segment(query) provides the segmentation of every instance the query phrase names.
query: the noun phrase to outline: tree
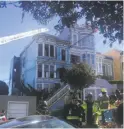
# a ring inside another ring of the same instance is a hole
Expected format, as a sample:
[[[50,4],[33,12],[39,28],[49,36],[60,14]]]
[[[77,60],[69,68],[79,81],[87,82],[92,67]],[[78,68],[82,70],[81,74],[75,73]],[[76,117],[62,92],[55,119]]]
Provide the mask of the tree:
[[[0,4],[0,8],[4,8],[8,6],[6,5],[12,4],[16,7],[17,7],[21,8],[23,12],[22,14],[22,18],[24,17],[25,13],[29,13],[32,14],[33,18],[42,24],[46,24],[50,22],[52,18],[58,17],[58,23],[55,27],[56,30],[61,31],[65,27],[69,27],[79,20],[84,17],[86,18],[86,24],[91,24],[93,30],[95,29],[93,28],[98,28],[105,38],[106,39],[102,42],[106,43],[107,39],[109,39],[110,47],[117,39],[121,44],[123,37],[123,1],[25,1],[13,2],[9,2],[1,1]]]
[[[0,81],[0,95],[8,95],[9,91],[9,89],[6,83],[2,81]]]
[[[46,24],[51,21],[52,18],[58,17],[58,23],[55,27],[56,30],[61,31],[65,27],[69,27],[79,20],[84,17],[86,18],[86,24],[91,24],[93,30],[97,27],[107,40],[108,38],[111,46],[116,40],[118,40],[120,44],[123,38],[123,1],[20,1],[18,2],[0,2],[0,7],[2,8],[7,7],[7,4],[12,4],[17,7],[21,8],[23,12],[22,14],[22,18],[23,18],[25,13],[29,13],[32,14],[33,18],[42,24]],[[102,41],[106,44],[106,40]]]
[[[65,77],[67,81],[68,85],[69,83],[72,89],[76,89],[77,91],[77,89],[81,90],[86,87],[87,87],[95,82],[95,76],[93,71],[87,64],[82,63],[74,65],[73,66],[71,69],[68,69]]]

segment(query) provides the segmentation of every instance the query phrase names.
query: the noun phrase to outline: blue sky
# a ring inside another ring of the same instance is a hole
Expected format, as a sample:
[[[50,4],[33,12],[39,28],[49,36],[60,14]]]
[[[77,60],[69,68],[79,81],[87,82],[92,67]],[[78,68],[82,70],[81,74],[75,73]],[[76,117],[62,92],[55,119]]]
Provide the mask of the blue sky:
[[[13,7],[14,6],[9,6],[8,8],[2,9],[0,7],[0,37],[11,35],[23,32],[29,31],[33,29],[37,29],[40,28],[45,27],[49,29],[49,33],[54,35],[56,33],[53,27],[57,21],[55,20],[51,21],[47,26],[40,25],[33,19],[31,15],[27,14],[24,19],[22,24],[21,21],[21,17],[22,13],[21,9]],[[30,37],[19,40],[15,41],[14,41],[4,45],[0,45],[0,80],[8,81],[9,77],[10,67],[10,63],[13,56],[19,56],[19,55],[26,45],[31,41],[31,37]],[[108,45],[103,45],[103,37],[97,33],[96,35],[95,33],[96,50],[103,53],[111,49],[110,48]],[[118,42],[117,44],[113,46],[113,48],[122,49],[122,45],[118,45]],[[82,21],[78,22],[81,23],[82,23]]]

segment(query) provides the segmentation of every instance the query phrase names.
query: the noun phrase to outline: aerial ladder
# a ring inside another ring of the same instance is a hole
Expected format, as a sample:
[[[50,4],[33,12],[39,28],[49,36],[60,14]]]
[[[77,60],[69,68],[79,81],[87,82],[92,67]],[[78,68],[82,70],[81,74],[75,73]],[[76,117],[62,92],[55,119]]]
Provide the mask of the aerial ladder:
[[[40,28],[42,29],[38,29],[25,32],[13,35],[2,37],[0,37],[0,45],[6,44],[15,40],[17,40],[28,37],[33,36],[40,33],[46,32],[50,31],[46,28]]]

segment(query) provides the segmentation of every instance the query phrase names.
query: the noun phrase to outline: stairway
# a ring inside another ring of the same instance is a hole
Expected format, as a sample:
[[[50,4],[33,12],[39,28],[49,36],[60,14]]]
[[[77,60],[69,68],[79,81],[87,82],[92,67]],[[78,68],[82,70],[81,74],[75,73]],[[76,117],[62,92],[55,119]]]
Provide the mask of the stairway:
[[[69,85],[64,86],[63,88],[59,90],[56,94],[53,95],[49,100],[47,100],[47,104],[49,109],[50,109],[53,105],[55,105],[56,103],[59,103],[59,101],[61,101],[62,98],[62,101],[64,101],[64,98],[66,94],[68,93],[69,90]],[[60,102],[61,103],[61,102]],[[61,105],[61,104],[60,105]]]
[[[55,93],[52,97],[46,100],[47,106],[48,104],[48,108],[51,112],[51,110],[55,110],[63,106],[64,106],[64,98],[67,93],[68,93],[69,89],[69,85],[66,85],[61,88],[56,92]],[[44,101],[40,100],[38,105],[37,108],[37,113],[40,114],[42,114],[40,112],[40,108],[39,108],[41,104],[41,103]]]

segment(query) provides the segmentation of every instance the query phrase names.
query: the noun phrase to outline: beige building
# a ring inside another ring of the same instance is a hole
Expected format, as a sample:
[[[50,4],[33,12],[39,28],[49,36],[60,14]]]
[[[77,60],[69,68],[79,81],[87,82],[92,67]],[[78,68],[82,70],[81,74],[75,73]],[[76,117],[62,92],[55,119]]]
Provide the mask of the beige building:
[[[106,53],[105,54],[105,55],[110,56],[113,58],[113,66],[114,76],[114,80],[122,80],[122,71],[123,65],[122,67],[123,58],[121,54],[122,54],[122,51],[116,50],[117,49],[113,49],[111,50]]]

